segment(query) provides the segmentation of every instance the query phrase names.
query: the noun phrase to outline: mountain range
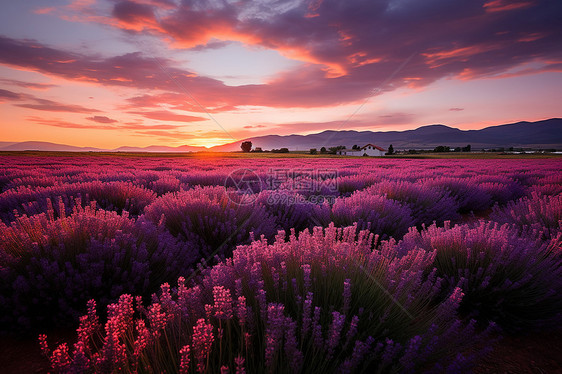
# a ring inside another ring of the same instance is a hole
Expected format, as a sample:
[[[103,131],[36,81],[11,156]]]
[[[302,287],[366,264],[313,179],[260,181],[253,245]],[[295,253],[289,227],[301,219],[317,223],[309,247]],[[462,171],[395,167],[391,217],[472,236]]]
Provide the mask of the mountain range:
[[[0,142],[0,151],[22,151],[26,150],[86,152],[91,151],[135,152],[182,152],[215,151],[221,152],[240,151],[240,145],[242,141],[251,141],[253,146],[268,150],[276,148],[287,148],[291,150],[306,150],[313,148],[329,147],[343,145],[350,149],[353,145],[361,146],[371,143],[387,149],[391,143],[395,150],[404,149],[432,149],[440,145],[452,147],[463,147],[470,144],[473,150],[504,147],[527,148],[547,148],[562,149],[562,118],[553,118],[534,122],[521,122],[492,126],[477,130],[462,130],[439,124],[423,126],[414,130],[381,132],[348,130],[340,131],[329,130],[314,134],[304,135],[268,135],[250,138],[210,148],[183,145],[176,147],[163,146],[131,147],[124,146],[114,149],[104,149],[88,147],[78,147],[61,144],[31,141],[18,143],[14,142]]]

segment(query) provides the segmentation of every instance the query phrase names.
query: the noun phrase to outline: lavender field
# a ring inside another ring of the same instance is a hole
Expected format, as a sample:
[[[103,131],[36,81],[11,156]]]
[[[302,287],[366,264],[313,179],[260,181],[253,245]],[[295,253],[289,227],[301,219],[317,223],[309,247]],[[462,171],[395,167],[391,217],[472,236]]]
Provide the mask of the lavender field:
[[[84,155],[79,157],[0,155],[0,333],[37,339],[52,373],[168,372],[193,373],[311,373],[470,372],[503,336],[519,336],[558,327],[562,321],[562,159],[489,159],[421,160],[417,159],[223,158],[112,156]],[[74,338],[57,345],[44,332],[69,328],[77,329]]]

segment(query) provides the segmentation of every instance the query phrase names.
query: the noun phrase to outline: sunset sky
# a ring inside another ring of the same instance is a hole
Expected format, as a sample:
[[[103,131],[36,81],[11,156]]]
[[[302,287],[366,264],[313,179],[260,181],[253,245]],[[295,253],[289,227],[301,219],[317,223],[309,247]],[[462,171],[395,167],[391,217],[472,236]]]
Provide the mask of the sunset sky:
[[[39,141],[105,148],[122,146],[185,145],[212,146],[259,135],[274,134],[312,133],[327,130],[406,130],[437,122],[462,129],[476,129],[497,124],[562,117],[562,2],[558,0],[537,1],[531,0],[316,0],[306,1],[186,0],[52,0],[1,1],[0,20],[0,142]]]

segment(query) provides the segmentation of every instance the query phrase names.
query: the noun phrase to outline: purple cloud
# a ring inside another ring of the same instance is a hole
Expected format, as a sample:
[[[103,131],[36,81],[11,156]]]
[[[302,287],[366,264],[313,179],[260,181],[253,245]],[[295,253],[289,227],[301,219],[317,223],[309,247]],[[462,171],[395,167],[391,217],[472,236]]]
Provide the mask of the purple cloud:
[[[17,100],[21,100],[23,98],[22,95],[8,90],[0,89],[0,102],[6,100],[13,101]]]
[[[43,90],[48,89],[56,86],[57,85],[51,84],[40,83],[26,82],[17,80],[0,78],[0,82],[11,85],[21,87],[33,89],[38,90]]]
[[[87,19],[123,29],[132,34],[140,32],[157,36],[168,42],[171,48],[201,48],[219,42],[237,41],[279,51],[283,55],[305,62],[293,71],[284,72],[266,83],[231,87],[218,80],[200,76],[177,66],[174,61],[164,58],[156,59],[137,53],[105,58],[60,50],[29,40],[15,40],[0,36],[0,63],[70,79],[102,85],[122,86],[162,91],[156,94],[132,97],[130,103],[145,100],[146,107],[156,110],[165,103],[173,108],[202,112],[201,108],[188,100],[180,87],[189,87],[190,92],[204,107],[214,111],[232,110],[239,106],[250,105],[284,108],[297,107],[320,107],[359,102],[367,97],[406,86],[423,87],[445,77],[468,79],[500,76],[504,74],[529,74],[547,71],[561,71],[562,51],[559,46],[562,35],[562,28],[557,15],[562,14],[562,3],[551,1],[457,1],[453,3],[442,0],[412,1],[331,0],[308,2],[214,2],[202,0],[195,2],[168,2],[137,0],[113,2],[112,8]],[[92,15],[93,9],[89,7],[83,17]],[[525,65],[529,67],[516,73],[512,71]],[[106,18],[109,10],[113,18]]]
[[[33,98],[34,104],[26,103],[28,104],[15,104],[15,106],[24,108],[44,111],[57,112],[83,113],[99,112],[99,110],[85,107],[79,105],[69,104],[65,104],[50,100],[43,99],[37,98]]]

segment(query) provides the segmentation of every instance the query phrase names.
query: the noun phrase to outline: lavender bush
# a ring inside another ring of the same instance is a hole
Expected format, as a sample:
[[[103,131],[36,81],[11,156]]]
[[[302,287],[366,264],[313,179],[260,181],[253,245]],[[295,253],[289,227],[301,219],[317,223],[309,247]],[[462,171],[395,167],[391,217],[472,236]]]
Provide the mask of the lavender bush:
[[[488,209],[492,206],[492,199],[488,192],[475,181],[472,181],[468,178],[440,177],[441,178],[427,179],[419,181],[423,184],[433,188],[441,189],[451,195],[456,201],[458,205],[458,209],[459,213],[465,213],[482,211]]]
[[[560,249],[562,234],[549,243],[536,239],[520,237],[517,231],[506,225],[501,226],[496,223],[482,221],[473,227],[469,225],[458,225],[452,228],[447,224],[441,228],[434,226],[420,232],[412,229],[398,245],[404,252],[414,247],[436,252],[435,260],[428,268],[428,272],[437,269],[437,275],[444,278],[450,288],[460,287],[465,294],[459,310],[462,315],[476,319],[483,323],[493,321],[507,330],[527,329],[544,326],[555,325],[560,322],[560,315],[562,308],[562,258]]]
[[[415,225],[411,209],[383,196],[370,194],[369,191],[357,191],[349,197],[338,198],[332,207],[331,220],[339,227],[351,226],[356,222],[360,230],[367,229],[385,239],[392,237],[399,238],[407,232],[408,228]],[[327,226],[327,222],[323,221],[321,216],[317,221]]]
[[[194,189],[171,194],[167,194],[159,198],[145,209],[145,217],[150,221],[163,224],[173,235],[189,242],[195,243],[199,249],[199,257],[207,257],[216,254],[222,255],[230,254],[236,245],[249,242],[251,232],[257,237],[263,235],[268,238],[274,237],[276,230],[275,219],[269,215],[263,206],[254,204],[240,205],[230,199],[226,189],[222,187],[195,187]]]
[[[43,352],[49,357],[53,371],[110,372],[120,371],[181,372],[213,373],[218,372],[313,372],[342,373],[361,372],[466,371],[472,363],[472,359],[453,352],[465,351],[476,335],[473,321],[465,325],[456,318],[455,311],[462,298],[461,289],[456,289],[438,306],[429,303],[440,290],[440,280],[433,275],[426,278],[423,271],[433,260],[435,254],[415,249],[401,258],[395,258],[396,248],[392,243],[383,244],[380,250],[372,251],[373,235],[365,231],[357,235],[356,228],[336,229],[332,225],[324,231],[317,227],[312,234],[305,230],[298,239],[293,235],[286,241],[282,232],[273,245],[261,240],[236,249],[232,258],[204,271],[200,280],[189,288],[181,278],[175,290],[164,284],[158,297],[145,308],[126,294],[109,307],[104,332],[100,328],[99,318],[95,312],[95,303],[91,302],[78,330],[78,340],[71,352],[67,344],[60,345],[51,352],[45,335],[40,337]]]
[[[415,183],[404,181],[385,181],[376,184],[366,189],[369,193],[382,195],[389,199],[394,200],[410,208],[416,225],[426,224],[429,225],[435,221],[440,225],[446,220],[457,220],[459,217],[457,211],[459,207],[454,199],[441,189],[432,188],[420,183]]]
[[[471,357],[455,356],[466,349],[459,337],[471,342],[474,317],[483,325],[491,318],[510,331],[552,326],[557,320],[559,287],[561,160],[455,160],[284,158],[252,158],[251,170],[263,182],[255,188],[265,190],[253,205],[239,206],[229,199],[236,190],[235,181],[227,178],[232,172],[249,166],[246,158],[113,156],[90,154],[81,157],[0,155],[0,273],[1,330],[47,329],[54,323],[73,324],[73,318],[86,310],[86,299],[92,297],[103,310],[125,292],[142,296],[141,300],[125,295],[102,316],[96,317],[94,302],[89,302],[87,315],[82,318],[76,346],[57,346],[52,352],[42,343],[56,372],[111,372],[118,367],[131,372],[221,372],[306,371],[349,372],[457,372],[470,369]],[[378,243],[368,235],[331,228],[323,232],[297,233],[318,224],[325,227],[334,220],[336,227],[357,223],[379,237],[400,239],[409,226],[418,225],[421,233],[412,230],[399,244],[391,239]],[[267,204],[267,198],[283,189],[287,197],[306,197],[307,204]],[[211,269],[202,265],[192,274],[194,263],[217,252],[221,257]],[[148,306],[149,296],[164,282],[175,282],[180,274],[189,278],[172,289],[165,284]],[[334,204],[308,204],[319,193],[339,197]],[[435,220],[440,225],[446,220],[469,222],[461,227],[423,228]],[[466,212],[487,216],[495,203],[491,218],[500,224],[480,224]],[[281,186],[270,187],[271,177],[288,173]],[[251,231],[268,241],[252,241]],[[271,242],[280,227],[286,231]]]
[[[32,217],[20,216],[8,226],[0,222],[0,330],[44,328],[49,325],[71,325],[84,310],[85,301],[94,298],[104,305],[115,300],[124,292],[132,292],[142,295],[148,295],[156,290],[161,283],[186,273],[199,259],[197,251],[186,243],[179,243],[168,233],[147,222],[134,222],[126,214],[120,215],[114,212],[97,210],[94,202],[91,207],[81,208],[77,205],[73,214],[55,219],[53,210]]]
[[[494,207],[489,219],[497,222],[513,224],[518,228],[520,232],[527,231],[533,231],[542,238],[552,238],[557,236],[562,230],[562,194],[554,195],[540,195],[534,192],[530,196],[515,202],[511,202],[504,207]]]
[[[307,199],[303,196],[293,191],[285,190],[263,190],[256,199],[255,205],[262,205],[270,215],[275,218],[278,227],[288,232],[292,229],[296,232],[300,232],[306,229],[311,229],[316,226],[318,221],[330,221],[330,207],[327,203],[316,204]]]
[[[80,198],[80,205],[88,205],[90,201],[96,201],[99,207],[106,210],[114,210],[120,213],[124,210],[133,215],[140,214],[145,207],[157,197],[154,192],[127,182],[108,182],[94,181],[81,183],[59,184],[48,187],[33,188],[29,187],[21,187],[0,193],[0,206],[1,218],[6,222],[12,221],[17,214],[25,214],[29,215],[38,214],[46,211],[48,207],[47,203],[48,199],[55,202],[62,200],[67,210],[64,214],[69,214],[72,210],[77,198]],[[56,211],[57,216],[62,212]],[[55,208],[59,207],[58,203]]]

